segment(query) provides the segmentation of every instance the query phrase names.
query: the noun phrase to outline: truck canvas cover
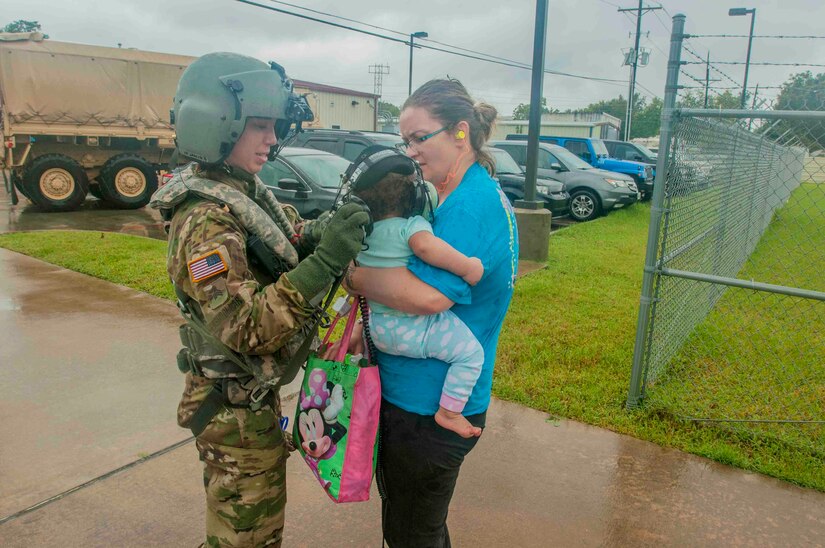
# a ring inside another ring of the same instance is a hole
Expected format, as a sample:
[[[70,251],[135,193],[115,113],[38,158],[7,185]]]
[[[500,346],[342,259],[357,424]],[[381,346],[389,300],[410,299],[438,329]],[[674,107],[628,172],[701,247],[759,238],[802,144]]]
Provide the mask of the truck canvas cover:
[[[35,33],[18,35],[27,39],[12,40],[15,35],[5,35],[0,41],[0,107],[4,110],[5,134],[31,134],[100,135],[150,137],[170,137],[173,132],[168,118],[178,80],[183,70],[196,58],[135,50],[94,46],[43,40]]]

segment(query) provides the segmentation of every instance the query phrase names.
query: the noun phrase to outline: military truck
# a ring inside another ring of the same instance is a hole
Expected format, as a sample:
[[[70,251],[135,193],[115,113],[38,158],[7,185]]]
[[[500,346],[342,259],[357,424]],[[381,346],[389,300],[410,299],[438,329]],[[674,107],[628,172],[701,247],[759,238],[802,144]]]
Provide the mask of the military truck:
[[[167,168],[175,146],[169,115],[180,74],[196,58],[135,50],[66,43],[45,39],[41,33],[0,33],[0,104],[3,144],[2,169],[13,204],[17,201],[16,190],[45,211],[69,211],[78,208],[90,193],[118,208],[131,209],[143,207],[157,187],[160,172]]]

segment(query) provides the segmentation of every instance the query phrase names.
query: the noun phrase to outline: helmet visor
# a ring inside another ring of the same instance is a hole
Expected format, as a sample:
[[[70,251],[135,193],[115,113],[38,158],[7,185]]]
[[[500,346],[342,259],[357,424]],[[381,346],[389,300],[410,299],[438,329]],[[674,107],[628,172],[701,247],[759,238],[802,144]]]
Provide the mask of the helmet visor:
[[[281,119],[286,117],[289,93],[279,73],[273,70],[259,70],[223,76],[220,79],[223,84],[233,91],[238,100],[239,112],[236,113],[236,119],[242,121],[250,117]]]

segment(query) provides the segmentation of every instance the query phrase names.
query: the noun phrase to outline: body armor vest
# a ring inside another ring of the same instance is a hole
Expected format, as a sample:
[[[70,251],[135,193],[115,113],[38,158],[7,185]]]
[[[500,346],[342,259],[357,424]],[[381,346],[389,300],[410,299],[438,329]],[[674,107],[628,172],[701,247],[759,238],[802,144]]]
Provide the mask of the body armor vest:
[[[182,372],[188,372],[216,380],[228,402],[233,405],[254,407],[256,396],[290,382],[301,366],[295,359],[309,338],[316,348],[314,317],[273,356],[246,355],[234,351],[213,335],[205,324],[199,305],[176,287],[179,307],[188,324],[181,326],[180,335],[184,347],[178,355],[178,365]],[[153,195],[150,206],[159,209],[164,219],[171,220],[176,210],[189,200],[207,200],[227,207],[248,233],[247,250],[252,263],[258,254],[258,265],[267,266],[267,284],[298,264],[298,253],[291,242],[295,241],[296,233],[280,206],[266,187],[255,176],[254,199],[226,184],[199,176],[193,164],[178,172],[172,180]],[[272,272],[272,260],[281,265]],[[268,261],[259,256],[268,255]]]

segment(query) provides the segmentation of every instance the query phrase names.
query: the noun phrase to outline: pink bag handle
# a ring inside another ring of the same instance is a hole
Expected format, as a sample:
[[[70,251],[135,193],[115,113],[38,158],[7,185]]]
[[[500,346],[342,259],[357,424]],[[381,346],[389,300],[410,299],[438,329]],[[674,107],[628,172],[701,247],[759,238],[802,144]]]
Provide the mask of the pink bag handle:
[[[349,341],[353,332],[356,321],[356,317],[358,313],[358,308],[353,300],[349,313],[347,316],[347,323],[341,341],[346,341],[346,344],[342,344],[337,354],[333,361],[342,362],[346,355]],[[322,342],[322,346],[326,346],[328,343],[334,329],[338,322],[342,317],[342,315],[338,313],[326,333]]]
[[[358,312],[358,308],[353,301],[353,303],[351,307],[342,339],[342,343],[339,348],[338,353],[335,359],[336,362],[343,362],[346,355],[350,339],[355,325]]]

